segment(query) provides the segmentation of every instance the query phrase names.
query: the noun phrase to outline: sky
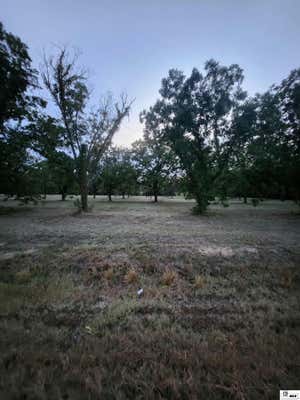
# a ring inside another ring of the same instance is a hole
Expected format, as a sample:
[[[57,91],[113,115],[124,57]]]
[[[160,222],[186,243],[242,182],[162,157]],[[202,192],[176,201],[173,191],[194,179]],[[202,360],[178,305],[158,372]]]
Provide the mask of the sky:
[[[6,30],[16,34],[28,45],[33,64],[37,69],[41,63],[43,51],[51,55],[56,45],[80,49],[80,64],[88,69],[94,100],[110,90],[116,97],[125,90],[130,98],[135,98],[129,119],[125,120],[114,138],[114,143],[118,145],[127,145],[142,137],[143,128],[139,121],[139,113],[153,104],[158,97],[161,79],[166,76],[170,68],[178,68],[189,74],[194,66],[201,70],[206,60],[213,58],[225,65],[236,63],[243,68],[245,76],[244,87],[250,95],[267,90],[271,84],[280,82],[292,69],[300,67],[300,0],[108,0],[0,0],[1,14],[0,18]]]

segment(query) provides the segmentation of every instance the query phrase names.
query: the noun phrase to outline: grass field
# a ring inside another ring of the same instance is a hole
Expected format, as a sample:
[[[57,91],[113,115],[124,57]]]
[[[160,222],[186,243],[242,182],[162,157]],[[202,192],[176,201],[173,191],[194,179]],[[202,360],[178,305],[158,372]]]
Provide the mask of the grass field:
[[[116,199],[109,204],[103,196],[90,201],[94,208],[88,214],[76,214],[72,198],[63,203],[54,196],[50,196],[36,206],[18,206],[15,201],[1,202],[0,219],[0,399],[188,399],[278,399],[280,389],[298,389],[300,380],[300,211],[292,202],[264,201],[257,208],[234,200],[227,209],[214,204],[205,216],[191,215],[192,200],[161,198],[157,205],[144,198]]]

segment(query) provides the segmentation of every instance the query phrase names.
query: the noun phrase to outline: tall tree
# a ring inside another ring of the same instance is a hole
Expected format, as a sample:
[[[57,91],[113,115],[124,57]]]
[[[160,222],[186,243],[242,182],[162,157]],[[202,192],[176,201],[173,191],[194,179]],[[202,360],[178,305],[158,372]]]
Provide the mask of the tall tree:
[[[234,139],[231,134],[232,121],[231,116],[233,111],[245,98],[246,94],[241,88],[243,77],[242,69],[236,64],[227,67],[219,65],[216,61],[210,60],[205,65],[205,75],[201,74],[197,69],[193,69],[190,77],[186,77],[182,72],[174,69],[169,71],[168,77],[162,80],[162,86],[160,90],[161,97],[149,111],[144,111],[140,116],[145,125],[145,129],[165,143],[169,145],[180,160],[181,165],[187,176],[188,190],[195,197],[197,204],[195,211],[202,214],[206,209],[213,191],[214,184],[226,166],[230,155]]]
[[[29,186],[26,184],[30,166],[32,163],[32,157],[27,151],[30,145],[30,142],[26,134],[26,124],[36,116],[39,107],[45,107],[45,102],[40,98],[32,94],[30,90],[36,88],[38,83],[37,72],[32,68],[27,46],[16,36],[6,31],[0,21],[0,191],[6,193],[17,193],[17,195],[24,194],[24,190]]]
[[[284,167],[285,173],[284,177],[292,193],[292,196],[296,202],[300,204],[300,68],[292,70],[287,78],[283,80],[279,86],[277,86],[278,94],[282,116],[282,119],[286,126],[285,139],[282,148],[282,164]]]
[[[65,48],[63,49],[55,57],[45,58],[44,69],[42,73],[43,81],[46,87],[49,91],[60,113],[60,118],[64,128],[62,136],[63,145],[72,157],[76,166],[76,177],[79,185],[81,197],[82,210],[87,211],[88,206],[87,201],[89,179],[92,179],[101,158],[110,145],[114,134],[119,128],[124,117],[129,114],[131,103],[125,95],[121,96],[119,101],[115,102],[110,94],[101,100],[96,111],[88,109],[87,105],[90,98],[90,93],[87,86],[87,78],[86,73],[76,67],[76,57],[71,58]]]
[[[0,133],[3,134],[5,123],[14,121],[21,122],[25,117],[30,118],[30,111],[32,112],[37,102],[44,107],[45,102],[38,97],[29,93],[29,88],[36,88],[38,84],[37,71],[31,67],[31,59],[29,55],[27,46],[16,36],[4,30],[3,23],[0,22]]]

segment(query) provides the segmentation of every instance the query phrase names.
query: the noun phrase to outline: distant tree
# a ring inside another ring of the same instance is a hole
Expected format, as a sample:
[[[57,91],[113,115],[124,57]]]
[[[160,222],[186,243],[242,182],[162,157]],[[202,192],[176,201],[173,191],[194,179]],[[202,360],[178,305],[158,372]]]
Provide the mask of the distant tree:
[[[119,158],[118,162],[119,174],[119,179],[118,190],[124,200],[125,195],[131,195],[137,191],[137,171],[134,165],[133,157],[133,153],[131,149],[121,148],[119,150]]]
[[[119,128],[124,117],[128,115],[131,104],[125,95],[122,95],[119,102],[114,102],[113,98],[109,95],[102,99],[96,111],[87,111],[87,104],[90,97],[90,93],[87,86],[87,77],[85,72],[81,71],[76,68],[76,57],[71,59],[66,50],[62,49],[56,57],[45,58],[44,69],[42,73],[43,81],[46,87],[49,91],[60,113],[60,121],[64,129],[60,138],[64,147],[72,158],[76,167],[76,176],[80,191],[81,197],[82,210],[86,211],[88,207],[87,200],[89,180],[92,181],[98,164],[101,158],[110,146],[114,134]]]
[[[100,166],[100,173],[98,177],[98,183],[102,192],[108,195],[108,200],[112,202],[112,195],[116,193],[121,181],[120,176],[119,151],[115,148],[111,148],[104,156],[101,161]]]
[[[187,78],[180,70],[170,70],[167,78],[162,80],[162,86],[160,90],[161,97],[149,111],[144,111],[141,115],[142,120],[145,124],[145,129],[150,132],[160,140],[171,147],[180,160],[182,169],[185,171],[188,191],[195,198],[197,203],[196,212],[203,213],[207,208],[216,181],[226,166],[231,153],[234,139],[231,134],[232,121],[231,116],[233,111],[245,98],[246,94],[242,91],[241,86],[243,75],[241,68],[237,65],[227,67],[219,65],[216,61],[210,60],[205,65],[205,75],[201,74],[197,69],[193,69],[191,76]]]
[[[131,150],[125,148],[115,147],[111,147],[102,159],[99,165],[97,178],[95,182],[95,187],[98,188],[104,193],[108,195],[109,201],[112,201],[112,194],[120,194],[124,200],[126,194],[129,195],[136,191],[137,183],[137,172],[132,162]]]
[[[61,200],[64,201],[68,193],[70,193],[70,189],[74,189],[76,183],[74,175],[74,170],[75,166],[74,164],[74,160],[65,153],[63,152],[58,152],[50,159],[49,164],[51,171],[51,177],[53,182],[54,182],[58,189],[59,194],[61,194]]]
[[[141,183],[146,188],[146,192],[154,196],[154,202],[158,202],[158,197],[171,174],[175,172],[177,159],[173,152],[169,148],[159,141],[158,141],[156,137],[152,137],[145,131],[144,140],[139,140],[133,143],[132,147],[134,163]]]

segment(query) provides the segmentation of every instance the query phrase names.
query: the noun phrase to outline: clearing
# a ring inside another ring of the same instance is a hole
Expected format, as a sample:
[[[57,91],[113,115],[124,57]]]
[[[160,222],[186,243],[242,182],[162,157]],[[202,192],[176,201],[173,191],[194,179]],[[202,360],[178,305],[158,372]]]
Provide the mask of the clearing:
[[[279,389],[297,389],[300,381],[300,310],[299,306],[300,270],[300,213],[292,202],[264,201],[257,208],[234,200],[227,209],[213,204],[205,217],[191,215],[192,200],[163,198],[157,205],[144,198],[117,199],[110,203],[100,196],[91,200],[93,212],[76,215],[72,199],[62,202],[54,195],[35,206],[19,206],[13,201],[1,202],[0,217],[0,399],[188,399],[274,399],[279,397]],[[142,288],[143,292],[139,297],[136,292]]]

